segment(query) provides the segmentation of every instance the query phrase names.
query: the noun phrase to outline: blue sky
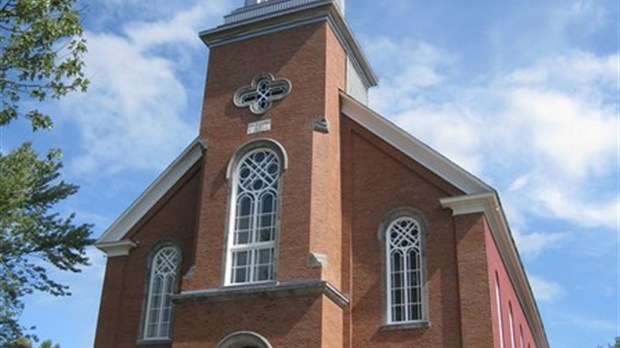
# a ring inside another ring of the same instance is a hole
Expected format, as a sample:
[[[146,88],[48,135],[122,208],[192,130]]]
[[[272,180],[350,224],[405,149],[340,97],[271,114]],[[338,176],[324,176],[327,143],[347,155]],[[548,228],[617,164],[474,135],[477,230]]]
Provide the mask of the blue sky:
[[[619,183],[619,111],[618,0],[473,0],[469,1],[369,0],[347,2],[347,18],[381,81],[371,93],[371,107],[495,187],[499,192],[538,302],[552,348],[597,347],[619,335]],[[80,192],[58,208],[64,212],[76,211],[80,221],[95,223],[95,236],[99,236],[197,134],[208,50],[197,37],[197,32],[222,23],[222,16],[242,4],[242,0],[174,1],[103,0],[86,5],[84,21],[89,47],[87,71],[92,83],[88,94],[70,96],[57,103],[47,103],[42,107],[55,116],[55,129],[47,133],[30,133],[26,124],[18,122],[0,130],[3,152],[31,138],[39,149],[58,147],[64,151],[65,179],[81,186]],[[40,337],[52,339],[64,348],[92,347],[105,261],[102,253],[90,249],[93,265],[77,276],[53,272],[54,276],[72,286],[74,295],[68,299],[37,295],[28,298],[22,322],[37,325]]]

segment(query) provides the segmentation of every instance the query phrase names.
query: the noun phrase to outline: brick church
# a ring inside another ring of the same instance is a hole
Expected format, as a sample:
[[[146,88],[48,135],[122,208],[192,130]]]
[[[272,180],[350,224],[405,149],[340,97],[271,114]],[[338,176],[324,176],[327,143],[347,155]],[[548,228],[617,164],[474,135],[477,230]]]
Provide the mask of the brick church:
[[[545,348],[549,346],[541,318],[496,191],[366,106],[368,89],[376,85],[378,80],[344,18],[345,0],[245,0],[245,5],[226,16],[222,25],[199,34],[209,49],[209,62],[200,127],[197,137],[95,243],[108,257],[94,347],[248,348],[313,347],[329,348],[402,347]]]

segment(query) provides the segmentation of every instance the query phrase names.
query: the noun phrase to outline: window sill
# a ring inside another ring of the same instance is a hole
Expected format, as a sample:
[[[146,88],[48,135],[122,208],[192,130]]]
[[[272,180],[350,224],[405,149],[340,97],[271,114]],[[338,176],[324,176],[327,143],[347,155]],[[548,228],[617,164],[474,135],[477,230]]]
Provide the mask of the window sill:
[[[140,339],[137,341],[137,345],[152,345],[171,344],[173,339],[169,338],[166,339],[162,338],[158,338],[156,339]]]
[[[274,280],[268,280],[270,281],[250,282],[244,283],[226,284],[220,287],[219,289],[235,289],[254,288],[269,287],[278,285],[278,282]]]
[[[426,329],[430,328],[430,322],[428,321],[416,321],[418,322],[396,323],[386,324],[382,326],[381,326],[380,330],[383,331],[407,330],[414,329]]]

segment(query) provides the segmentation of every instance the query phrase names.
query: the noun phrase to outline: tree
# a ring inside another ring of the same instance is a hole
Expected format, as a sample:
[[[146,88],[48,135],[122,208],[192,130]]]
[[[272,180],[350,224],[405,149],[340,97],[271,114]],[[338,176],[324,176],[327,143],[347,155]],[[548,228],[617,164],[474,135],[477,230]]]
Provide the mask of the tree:
[[[59,178],[62,166],[60,150],[51,150],[41,159],[29,142],[6,154],[0,148],[0,347],[17,342],[27,329],[20,325],[18,319],[24,307],[23,297],[38,290],[56,296],[70,295],[68,288],[50,278],[47,271],[49,266],[72,272],[79,272],[79,267],[88,263],[85,253],[85,248],[93,242],[90,237],[92,226],[87,224],[78,225],[74,223],[74,214],[64,217],[52,209],[59,202],[77,192],[77,186],[66,183]],[[76,0],[0,0],[0,103],[0,127],[7,127],[12,121],[21,118],[29,121],[34,131],[53,128],[52,117],[36,109],[37,103],[51,98],[58,99],[73,91],[85,91],[89,83],[83,72],[84,64],[82,59],[86,49],[79,13],[75,8]]]
[[[0,113],[0,125],[5,125],[21,116],[30,120],[34,129],[47,129],[53,126],[51,118],[36,109],[22,111],[23,99],[42,101],[49,97],[57,99],[72,91],[85,91],[89,83],[83,72],[84,64],[82,58],[86,51],[85,41],[78,11],[74,9],[76,0],[0,0],[0,46],[2,50],[0,57],[0,90],[2,106]]]
[[[608,344],[608,348],[620,348],[620,337],[615,337],[615,339],[614,343],[610,343]],[[606,347],[599,346],[599,348],[604,348]]]
[[[6,155],[0,154],[0,233],[0,343],[9,342],[21,336],[23,328],[19,325],[17,319],[23,308],[22,296],[38,291],[46,292],[55,296],[71,295],[67,287],[56,282],[48,276],[46,265],[52,265],[63,271],[80,272],[79,266],[89,264],[84,250],[94,241],[89,238],[92,226],[88,224],[75,225],[74,214],[62,218],[58,212],[49,212],[53,206],[76,192],[78,188],[59,179],[62,166],[59,151],[51,151],[45,159],[40,159],[30,144],[26,143]]]
[[[2,347],[6,348],[33,348],[33,344],[31,340],[24,337],[22,337],[17,340],[6,345]],[[60,348],[60,344],[53,344],[51,340],[44,340],[39,347],[40,348]]]

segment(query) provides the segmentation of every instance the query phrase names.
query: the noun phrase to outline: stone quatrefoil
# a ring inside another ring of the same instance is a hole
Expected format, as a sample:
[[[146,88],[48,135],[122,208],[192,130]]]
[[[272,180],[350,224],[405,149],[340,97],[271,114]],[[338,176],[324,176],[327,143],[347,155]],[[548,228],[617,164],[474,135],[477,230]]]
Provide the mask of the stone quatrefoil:
[[[251,85],[243,87],[236,91],[233,101],[235,106],[240,107],[249,107],[252,114],[261,115],[268,111],[271,107],[274,101],[280,100],[287,96],[291,91],[292,87],[291,83],[286,79],[275,79],[273,75],[269,73],[261,73],[254,78]]]

